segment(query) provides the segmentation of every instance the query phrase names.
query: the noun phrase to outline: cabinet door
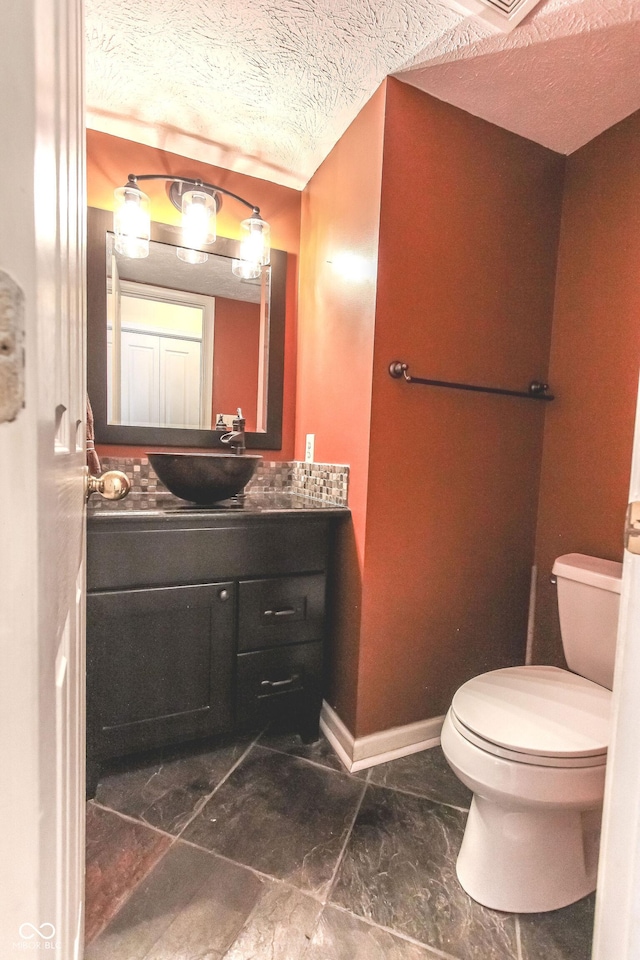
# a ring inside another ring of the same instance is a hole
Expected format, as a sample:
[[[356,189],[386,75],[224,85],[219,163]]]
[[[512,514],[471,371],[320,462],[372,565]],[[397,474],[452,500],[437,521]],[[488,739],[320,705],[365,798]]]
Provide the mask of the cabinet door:
[[[227,730],[232,725],[232,688],[234,659],[235,584],[227,582],[194,586],[114,591],[89,594],[87,600],[87,700],[89,757],[98,758],[154,747]]]

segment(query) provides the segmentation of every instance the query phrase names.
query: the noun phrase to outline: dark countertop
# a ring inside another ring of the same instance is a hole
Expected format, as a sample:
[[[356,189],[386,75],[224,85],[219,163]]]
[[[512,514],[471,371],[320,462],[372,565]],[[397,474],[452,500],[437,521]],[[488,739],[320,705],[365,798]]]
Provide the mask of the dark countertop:
[[[242,500],[234,498],[217,504],[202,506],[182,500],[169,493],[146,494],[134,493],[119,501],[108,501],[93,495],[89,501],[87,509],[87,520],[92,524],[96,521],[146,518],[153,520],[212,518],[240,518],[283,515],[337,517],[346,517],[350,515],[350,508],[308,498],[294,493],[280,491],[248,493]]]

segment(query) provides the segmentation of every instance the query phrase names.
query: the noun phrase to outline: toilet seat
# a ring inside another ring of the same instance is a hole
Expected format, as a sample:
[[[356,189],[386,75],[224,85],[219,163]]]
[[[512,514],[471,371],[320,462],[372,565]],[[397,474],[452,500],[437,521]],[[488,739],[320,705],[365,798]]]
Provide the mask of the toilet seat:
[[[460,687],[454,696],[450,713],[453,725],[463,737],[487,753],[526,764],[555,767],[591,767],[605,764],[609,739],[611,691],[569,671],[547,666],[526,666],[496,670],[474,678]]]
[[[453,726],[466,740],[487,753],[497,757],[529,765],[559,768],[605,766],[607,758],[607,753],[585,757],[551,757],[509,750],[479,736],[464,726],[451,709],[450,718]]]

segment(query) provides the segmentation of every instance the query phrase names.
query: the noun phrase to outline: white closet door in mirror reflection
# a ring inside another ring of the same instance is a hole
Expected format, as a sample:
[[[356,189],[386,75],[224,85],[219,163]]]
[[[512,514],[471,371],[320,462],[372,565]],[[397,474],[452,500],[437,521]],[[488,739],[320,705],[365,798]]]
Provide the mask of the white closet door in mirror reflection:
[[[115,269],[108,291],[107,364],[107,406],[109,423],[134,426],[211,429],[215,298],[119,280]]]
[[[122,377],[121,410],[123,422],[132,425],[186,428],[197,428],[200,424],[200,392],[201,344],[197,341],[122,331],[121,339],[122,353],[121,357]]]
[[[200,424],[200,394],[201,344],[197,341],[180,340],[160,337],[159,351],[160,421],[162,426],[186,428],[198,428]]]
[[[160,388],[159,337],[123,331],[121,335],[121,369],[122,373],[121,412],[122,422],[133,425],[160,425]]]

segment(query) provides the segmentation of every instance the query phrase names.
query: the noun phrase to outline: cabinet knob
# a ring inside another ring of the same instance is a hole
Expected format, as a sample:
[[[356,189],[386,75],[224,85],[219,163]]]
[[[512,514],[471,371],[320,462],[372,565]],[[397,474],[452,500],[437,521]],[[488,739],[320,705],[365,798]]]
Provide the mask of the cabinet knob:
[[[218,598],[223,602],[228,600],[230,596],[230,591],[226,589],[222,589],[218,591]]]

